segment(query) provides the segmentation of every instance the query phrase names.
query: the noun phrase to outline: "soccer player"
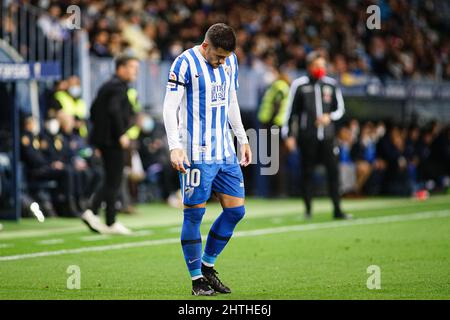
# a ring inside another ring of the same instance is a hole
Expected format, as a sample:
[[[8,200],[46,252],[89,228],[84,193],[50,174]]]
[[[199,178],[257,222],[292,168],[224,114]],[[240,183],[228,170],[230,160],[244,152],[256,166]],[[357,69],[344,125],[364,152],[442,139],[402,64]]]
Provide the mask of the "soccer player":
[[[224,23],[213,24],[207,31],[203,43],[185,51],[175,59],[170,69],[164,104],[164,121],[169,144],[171,164],[179,173],[184,206],[184,217],[181,235],[181,242],[185,260],[192,280],[192,295],[213,295],[217,292],[230,293],[230,289],[221,282],[214,267],[217,258],[231,238],[235,227],[245,214],[244,201],[244,185],[242,172],[239,165],[246,166],[250,164],[252,156],[246,133],[242,124],[237,98],[238,80],[238,68],[237,57],[233,52],[236,47],[236,37],[232,28]],[[206,203],[212,192],[216,193],[223,210],[214,222],[208,235],[204,252],[202,254],[202,241],[200,231],[200,225],[206,210]],[[229,123],[240,145],[242,157],[238,163],[230,130]]]

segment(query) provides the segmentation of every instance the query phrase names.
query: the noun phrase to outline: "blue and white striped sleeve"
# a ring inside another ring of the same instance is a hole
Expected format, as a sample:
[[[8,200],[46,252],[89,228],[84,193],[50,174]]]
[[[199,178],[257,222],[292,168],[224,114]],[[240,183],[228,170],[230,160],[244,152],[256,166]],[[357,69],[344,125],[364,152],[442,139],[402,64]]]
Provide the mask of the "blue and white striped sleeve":
[[[170,150],[183,148],[180,139],[178,124],[178,110],[182,101],[185,91],[185,87],[189,84],[190,80],[189,67],[187,59],[181,56],[175,60],[170,69],[169,74],[163,108],[163,116],[166,133]]]
[[[180,87],[184,88],[190,81],[189,63],[187,58],[182,55],[178,57],[173,62],[169,72],[167,85],[167,89],[169,89],[172,91],[177,91]]]
[[[231,60],[231,63],[233,71],[232,75],[233,77],[231,85],[230,96],[230,103],[229,107],[228,120],[231,126],[233,131],[241,145],[249,143],[245,129],[242,122],[238,101],[237,94],[237,89],[239,88],[238,75],[238,64],[236,55],[233,53]]]
[[[239,71],[237,56],[234,52],[231,57],[230,57],[232,69],[232,75],[233,77],[231,85],[231,90],[237,91],[239,87],[238,75]]]

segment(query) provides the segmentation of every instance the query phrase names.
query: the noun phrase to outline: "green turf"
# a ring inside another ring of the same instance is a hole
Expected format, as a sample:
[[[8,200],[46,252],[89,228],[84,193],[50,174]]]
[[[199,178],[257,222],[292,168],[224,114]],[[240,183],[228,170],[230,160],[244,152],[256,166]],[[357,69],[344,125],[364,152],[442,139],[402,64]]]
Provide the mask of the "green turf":
[[[359,200],[344,200],[344,210],[355,214],[355,222],[332,222],[330,202],[323,198],[314,202],[315,214],[311,221],[302,220],[302,202],[297,199],[276,200],[248,199],[246,217],[237,228],[237,237],[233,238],[217,262],[217,268],[223,281],[233,289],[232,295],[221,295],[208,299],[450,299],[450,196],[435,196],[422,202],[404,198],[374,198]],[[189,279],[178,240],[182,217],[181,211],[162,204],[141,205],[136,215],[118,217],[122,222],[138,233],[132,236],[118,236],[100,237],[90,232],[76,219],[49,219],[41,224],[33,219],[24,219],[19,223],[3,221],[4,230],[0,232],[0,299],[192,299]],[[25,254],[124,244],[134,243],[135,247],[91,252],[68,253],[42,257],[5,261],[5,257]],[[65,286],[69,275],[65,271],[70,264],[81,268],[81,290],[70,290]],[[371,264],[381,268],[381,290],[369,290],[365,284],[369,275],[366,271]],[[208,228],[220,210],[218,204],[213,203],[208,206],[201,234],[207,234]],[[150,241],[169,239],[169,243],[156,244]],[[382,220],[393,216],[399,220],[386,223]],[[265,234],[248,234],[256,230],[265,230]]]

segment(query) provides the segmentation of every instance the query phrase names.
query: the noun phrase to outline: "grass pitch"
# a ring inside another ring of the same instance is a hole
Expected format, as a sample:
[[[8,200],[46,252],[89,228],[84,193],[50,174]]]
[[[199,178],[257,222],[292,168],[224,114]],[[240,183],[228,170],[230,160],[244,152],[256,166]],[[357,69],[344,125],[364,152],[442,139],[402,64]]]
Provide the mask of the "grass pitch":
[[[354,214],[355,219],[350,221],[332,221],[331,207],[328,199],[319,199],[314,202],[315,215],[311,221],[303,221],[303,202],[298,199],[271,200],[246,199],[246,216],[237,227],[235,235],[218,259],[216,266],[222,280],[232,288],[233,294],[207,298],[191,297],[190,292],[191,282],[184,262],[179,239],[183,211],[170,208],[163,204],[139,205],[137,214],[130,216],[119,215],[119,220],[136,232],[130,236],[105,236],[93,234],[77,219],[51,218],[41,224],[32,219],[25,219],[18,223],[3,221],[4,230],[0,232],[0,299],[450,299],[450,196],[434,196],[424,202],[403,198],[372,198],[360,200],[343,200],[344,211]],[[206,235],[213,220],[221,212],[218,204],[210,203],[203,221],[202,234]],[[381,289],[367,289],[367,280],[371,276],[366,269],[372,265],[380,266]],[[67,289],[67,281],[71,275],[66,271],[71,264],[80,267],[80,289]]]

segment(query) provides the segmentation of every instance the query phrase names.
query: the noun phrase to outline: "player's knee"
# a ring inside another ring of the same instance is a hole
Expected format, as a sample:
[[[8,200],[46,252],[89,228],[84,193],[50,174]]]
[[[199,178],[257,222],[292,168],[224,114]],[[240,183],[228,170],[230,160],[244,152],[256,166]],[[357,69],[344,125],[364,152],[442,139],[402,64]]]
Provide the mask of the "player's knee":
[[[194,208],[185,208],[184,211],[184,219],[188,220],[193,223],[198,224],[200,223],[204,214],[206,210],[206,208],[202,207],[198,208],[196,207]]]
[[[230,220],[234,221],[236,223],[238,222],[244,217],[245,213],[245,206],[243,205],[241,206],[229,208],[224,208],[224,213],[228,216]]]

